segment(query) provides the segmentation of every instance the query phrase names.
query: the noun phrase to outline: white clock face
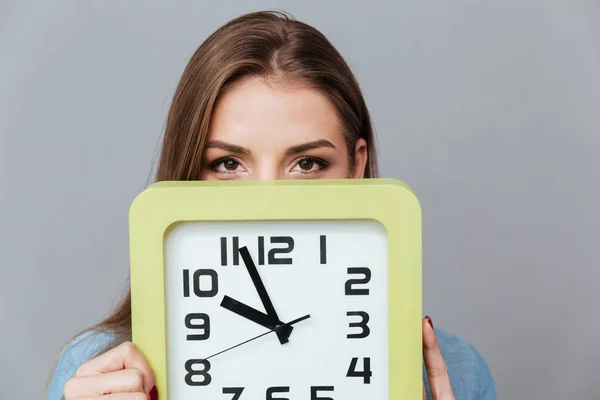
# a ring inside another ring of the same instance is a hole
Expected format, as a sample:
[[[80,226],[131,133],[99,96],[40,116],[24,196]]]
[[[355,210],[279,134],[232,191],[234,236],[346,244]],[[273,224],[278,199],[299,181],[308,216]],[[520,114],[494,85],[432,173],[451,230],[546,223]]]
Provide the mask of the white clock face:
[[[299,221],[185,222],[174,226],[165,237],[165,274],[168,400],[217,399],[230,400],[279,399],[300,400],[389,399],[388,336],[388,243],[385,228],[374,220],[351,221]]]

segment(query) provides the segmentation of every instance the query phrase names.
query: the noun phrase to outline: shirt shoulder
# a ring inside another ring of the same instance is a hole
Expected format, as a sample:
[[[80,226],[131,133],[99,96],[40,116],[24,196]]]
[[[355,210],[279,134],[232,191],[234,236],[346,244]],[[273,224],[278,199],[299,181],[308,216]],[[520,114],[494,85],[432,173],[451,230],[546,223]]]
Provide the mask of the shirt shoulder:
[[[80,365],[93,358],[104,348],[109,345],[115,337],[109,333],[91,332],[87,332],[77,337],[69,343],[60,356],[57,362],[49,382],[46,394],[46,400],[60,400],[63,395],[63,389],[66,382],[75,376],[76,372]]]
[[[446,363],[455,398],[463,400],[497,400],[495,383],[492,376],[491,371],[486,361],[476,348],[466,341],[448,332],[436,328],[435,331],[440,349]],[[425,367],[423,365],[423,377],[427,394],[427,400],[432,399],[431,395]]]

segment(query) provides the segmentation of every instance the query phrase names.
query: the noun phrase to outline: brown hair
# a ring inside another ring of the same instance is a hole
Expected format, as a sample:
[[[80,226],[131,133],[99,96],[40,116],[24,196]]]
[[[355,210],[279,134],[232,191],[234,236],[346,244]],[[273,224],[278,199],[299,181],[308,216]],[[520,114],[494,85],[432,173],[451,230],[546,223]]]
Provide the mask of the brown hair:
[[[239,79],[253,76],[275,81],[298,82],[320,91],[330,99],[336,108],[343,126],[351,162],[353,158],[356,141],[361,137],[367,142],[368,160],[364,173],[365,179],[378,177],[377,158],[370,116],[357,81],[341,55],[319,31],[280,12],[255,12],[235,18],[215,31],[194,53],[184,71],[174,94],[168,117],[155,181],[174,180],[198,180],[201,169],[204,144],[207,138],[213,109],[220,95]],[[96,331],[109,332],[115,336],[111,344],[100,352],[104,352],[131,338],[131,317],[129,286],[123,299],[113,312],[104,320],[84,332]]]

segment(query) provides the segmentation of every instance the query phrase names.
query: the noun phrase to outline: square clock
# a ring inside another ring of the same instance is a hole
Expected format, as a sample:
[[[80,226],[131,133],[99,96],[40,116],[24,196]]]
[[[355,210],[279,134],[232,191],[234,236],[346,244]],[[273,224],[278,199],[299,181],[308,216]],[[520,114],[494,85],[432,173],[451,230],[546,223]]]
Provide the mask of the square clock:
[[[132,307],[132,340],[147,359],[155,374],[160,400],[379,400],[422,399],[422,357],[421,208],[416,195],[404,184],[396,179],[369,179],[252,181],[183,181],[154,183],[135,198],[130,209],[130,276]]]

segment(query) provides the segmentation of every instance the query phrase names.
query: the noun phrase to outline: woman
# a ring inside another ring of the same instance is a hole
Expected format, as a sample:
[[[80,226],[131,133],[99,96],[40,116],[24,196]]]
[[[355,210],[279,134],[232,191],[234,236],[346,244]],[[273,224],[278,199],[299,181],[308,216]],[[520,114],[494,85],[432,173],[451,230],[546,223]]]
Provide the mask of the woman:
[[[370,117],[357,82],[341,56],[322,34],[306,24],[289,19],[284,14],[264,12],[248,14],[233,20],[216,31],[196,51],[184,72],[174,96],[168,118],[156,180],[284,179],[371,178],[378,176],[375,146]],[[143,356],[131,343],[130,296],[128,292],[122,303],[108,318],[79,336],[60,356],[49,386],[46,400],[80,400],[100,397],[117,400],[157,399],[154,375]],[[430,317],[423,318],[424,397],[436,399],[496,399],[495,388],[488,366],[475,349],[461,339],[439,330],[434,331]]]

